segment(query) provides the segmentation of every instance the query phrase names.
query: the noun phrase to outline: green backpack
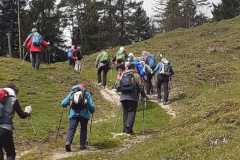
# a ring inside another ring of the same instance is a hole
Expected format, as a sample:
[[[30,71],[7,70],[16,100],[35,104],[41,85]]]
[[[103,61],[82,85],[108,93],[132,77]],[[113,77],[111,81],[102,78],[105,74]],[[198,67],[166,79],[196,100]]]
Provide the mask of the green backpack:
[[[125,58],[125,53],[123,52],[118,51],[116,55],[116,60],[123,60],[124,62]]]
[[[110,58],[108,53],[105,51],[103,51],[100,56],[100,57],[99,61],[102,62],[110,61],[109,60]]]

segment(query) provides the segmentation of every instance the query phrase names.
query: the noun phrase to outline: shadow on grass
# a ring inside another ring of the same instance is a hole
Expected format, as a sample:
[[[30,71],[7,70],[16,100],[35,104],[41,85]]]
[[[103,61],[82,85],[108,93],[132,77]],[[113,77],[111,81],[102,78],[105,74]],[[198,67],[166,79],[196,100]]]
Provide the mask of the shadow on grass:
[[[104,141],[100,141],[92,144],[92,146],[96,147],[98,149],[111,149],[119,146],[119,142],[115,140],[102,140]]]
[[[143,110],[145,106],[145,110],[151,110],[159,106],[157,105],[159,104],[157,104],[153,102],[149,102],[149,100],[145,105],[145,102],[141,101],[138,106],[137,112],[138,110],[138,112],[143,111]]]

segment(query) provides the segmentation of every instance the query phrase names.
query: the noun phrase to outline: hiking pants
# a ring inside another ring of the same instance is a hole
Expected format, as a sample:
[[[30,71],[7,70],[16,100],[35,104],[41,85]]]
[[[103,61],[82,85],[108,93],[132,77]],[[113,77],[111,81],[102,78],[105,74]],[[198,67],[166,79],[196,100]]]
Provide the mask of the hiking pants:
[[[0,160],[4,160],[4,156],[3,151],[5,151],[7,156],[7,160],[15,160],[16,155],[14,143],[13,138],[13,132],[2,128],[0,128]]]
[[[107,79],[108,66],[106,65],[99,67],[97,72],[98,76],[98,83],[102,83],[102,84],[105,88],[107,81],[106,83]]]
[[[81,66],[80,60],[77,60],[75,63],[75,65],[74,70],[78,72],[80,72]]]
[[[125,100],[120,103],[122,103],[123,111],[123,132],[126,133],[130,134],[133,133],[133,128],[135,120],[137,108],[138,106],[138,102],[136,101]]]
[[[147,77],[145,83],[146,91],[148,95],[150,95],[152,90],[153,90],[152,80],[153,76],[152,74],[151,76],[150,72],[148,75],[147,73]]]
[[[158,97],[160,101],[162,97],[162,86],[163,88],[163,94],[164,92],[163,102],[167,102],[168,101],[169,93],[169,76],[165,75],[158,74],[157,77],[157,87]]]
[[[69,119],[69,126],[66,139],[66,144],[72,144],[73,139],[78,125],[80,122],[80,146],[84,146],[86,145],[87,135],[87,129],[88,119],[86,119],[82,117],[74,117]]]
[[[31,52],[30,57],[30,58],[32,65],[33,68],[38,70],[40,66],[41,58],[41,53],[39,52]]]

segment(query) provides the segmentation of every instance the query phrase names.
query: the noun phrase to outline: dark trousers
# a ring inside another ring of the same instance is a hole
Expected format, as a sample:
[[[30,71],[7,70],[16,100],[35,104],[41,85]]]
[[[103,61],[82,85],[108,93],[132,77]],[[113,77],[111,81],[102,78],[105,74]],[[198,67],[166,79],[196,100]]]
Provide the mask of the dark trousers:
[[[87,131],[88,119],[86,119],[82,117],[74,117],[69,120],[69,126],[66,139],[66,144],[72,144],[73,139],[78,125],[80,122],[80,144],[81,146],[85,146],[86,145],[87,135]]]
[[[163,75],[159,74],[158,76],[157,74],[157,87],[158,97],[161,101],[162,95],[162,86],[163,88],[163,92],[164,94],[163,101],[166,102],[168,101],[169,93],[169,76],[165,75]]]
[[[35,69],[39,69],[41,60],[41,53],[39,52],[31,52],[30,56],[31,64],[32,62],[32,67]]]
[[[148,94],[150,94],[153,89],[152,80],[153,76],[151,74],[147,74],[147,77],[145,82],[146,92]]]
[[[15,160],[16,155],[15,148],[14,144],[13,135],[12,131],[7,130],[2,128],[0,128],[0,160],[3,160],[4,158],[3,150],[4,151],[5,151],[7,156],[7,160]]]
[[[126,100],[121,102],[122,103],[123,111],[123,132],[128,133],[133,133],[133,128],[135,120],[137,108],[138,107],[138,103],[139,102]]]
[[[106,65],[104,66],[99,67],[97,72],[98,76],[98,83],[102,83],[102,84],[105,88],[107,81],[106,83],[107,79],[108,66]]]

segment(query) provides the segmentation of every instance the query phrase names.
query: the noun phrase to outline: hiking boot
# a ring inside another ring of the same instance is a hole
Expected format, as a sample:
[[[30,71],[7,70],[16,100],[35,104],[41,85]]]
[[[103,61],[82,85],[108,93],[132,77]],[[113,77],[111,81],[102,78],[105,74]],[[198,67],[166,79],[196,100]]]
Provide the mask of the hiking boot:
[[[164,105],[168,105],[170,103],[168,101],[164,101],[163,104]]]
[[[71,152],[71,145],[70,144],[66,144],[65,147],[65,151],[67,152]]]
[[[84,150],[88,148],[84,145],[80,145],[80,150]]]

